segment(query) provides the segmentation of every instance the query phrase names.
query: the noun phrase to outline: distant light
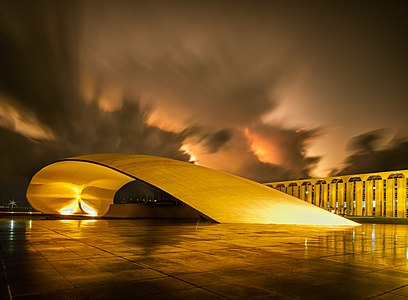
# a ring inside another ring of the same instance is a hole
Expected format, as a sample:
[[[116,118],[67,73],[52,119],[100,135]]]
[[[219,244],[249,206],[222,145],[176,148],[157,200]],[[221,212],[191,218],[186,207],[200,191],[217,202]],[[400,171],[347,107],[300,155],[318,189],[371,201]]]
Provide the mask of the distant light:
[[[10,205],[12,209],[16,206],[17,202],[17,201],[13,199],[14,200],[10,200],[9,202],[9,206]]]

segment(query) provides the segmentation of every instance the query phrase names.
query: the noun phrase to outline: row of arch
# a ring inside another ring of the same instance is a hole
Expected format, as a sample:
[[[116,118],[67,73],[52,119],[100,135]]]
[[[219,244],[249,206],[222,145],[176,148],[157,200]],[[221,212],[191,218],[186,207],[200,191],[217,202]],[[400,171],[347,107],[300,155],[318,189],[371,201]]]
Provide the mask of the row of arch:
[[[268,186],[294,196],[339,215],[360,216],[373,216],[403,218],[408,218],[408,170],[385,172],[321,178],[265,183]]]

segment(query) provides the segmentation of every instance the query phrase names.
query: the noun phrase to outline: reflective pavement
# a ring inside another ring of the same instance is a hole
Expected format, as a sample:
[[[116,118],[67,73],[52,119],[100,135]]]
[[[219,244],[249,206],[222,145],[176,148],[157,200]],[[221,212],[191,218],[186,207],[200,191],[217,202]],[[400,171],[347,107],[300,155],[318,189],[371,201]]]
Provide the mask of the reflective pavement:
[[[0,218],[0,299],[110,299],[408,299],[408,225],[378,225],[369,224],[351,228],[273,225],[251,225],[192,223],[175,221],[121,220],[49,220],[16,218],[12,220]]]

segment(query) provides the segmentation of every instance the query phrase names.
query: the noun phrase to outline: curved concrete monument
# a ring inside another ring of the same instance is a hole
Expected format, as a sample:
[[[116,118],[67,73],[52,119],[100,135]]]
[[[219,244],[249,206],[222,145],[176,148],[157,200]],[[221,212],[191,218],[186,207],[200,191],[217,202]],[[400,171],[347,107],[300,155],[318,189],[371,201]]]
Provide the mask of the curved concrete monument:
[[[233,175],[189,163],[166,158],[141,155],[111,154],[95,154],[64,159],[51,164],[40,170],[32,179],[28,188],[27,197],[32,207],[44,213],[74,215],[105,216],[112,205],[116,192],[127,183],[138,180],[154,187],[168,194],[190,207],[203,217],[222,223],[300,224],[323,225],[358,225],[358,224],[324,210],[306,202],[258,183]]]

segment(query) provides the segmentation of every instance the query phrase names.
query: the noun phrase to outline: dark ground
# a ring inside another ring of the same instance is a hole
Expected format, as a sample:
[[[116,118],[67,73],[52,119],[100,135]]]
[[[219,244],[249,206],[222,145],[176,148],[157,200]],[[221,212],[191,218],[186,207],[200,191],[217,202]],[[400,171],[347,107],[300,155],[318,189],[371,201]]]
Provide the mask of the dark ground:
[[[45,220],[38,216],[32,217],[17,216],[12,219],[3,216],[0,220],[0,283],[1,299],[111,299],[379,299],[408,299],[408,225],[365,224],[354,228],[334,227],[219,224],[156,220]]]

